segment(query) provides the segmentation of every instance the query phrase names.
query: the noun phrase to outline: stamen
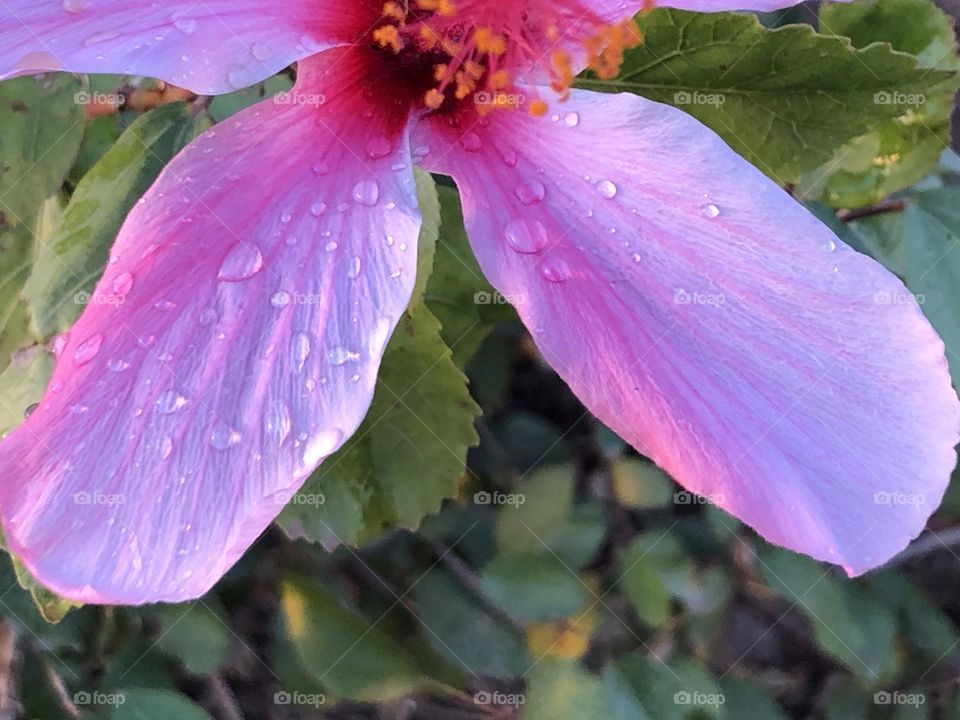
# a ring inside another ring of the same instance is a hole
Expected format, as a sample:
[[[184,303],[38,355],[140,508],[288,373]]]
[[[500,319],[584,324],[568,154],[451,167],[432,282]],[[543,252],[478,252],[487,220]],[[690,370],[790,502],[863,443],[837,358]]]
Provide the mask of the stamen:
[[[419,90],[425,107],[433,111],[475,97],[475,110],[482,115],[497,109],[515,110],[524,105],[533,116],[543,116],[550,110],[547,101],[539,96],[529,97],[529,90],[510,90],[514,83],[512,68],[522,68],[525,74],[539,66],[547,76],[550,88],[561,103],[570,97],[578,63],[573,54],[603,79],[613,78],[620,71],[626,51],[642,43],[641,31],[632,19],[606,25],[599,17],[583,15],[583,0],[552,0],[548,3],[533,1],[522,9],[509,4],[501,6],[489,0],[389,0],[383,4],[381,24],[373,30],[372,39],[377,46],[398,55],[411,74],[437,83],[433,88]],[[563,49],[549,49],[548,45],[561,48],[583,47],[582,53]],[[654,0],[644,0],[644,13],[653,8]]]

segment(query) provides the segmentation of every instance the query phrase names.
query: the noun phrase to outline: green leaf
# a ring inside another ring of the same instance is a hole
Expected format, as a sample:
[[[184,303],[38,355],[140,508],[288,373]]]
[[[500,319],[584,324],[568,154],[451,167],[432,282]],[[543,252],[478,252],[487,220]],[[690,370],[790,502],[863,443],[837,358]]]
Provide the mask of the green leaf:
[[[454,360],[460,368],[464,368],[497,322],[508,322],[517,316],[503,297],[494,291],[484,276],[471,249],[464,226],[460,201],[456,190],[448,187],[438,187],[441,212],[441,230],[437,244],[433,273],[427,285],[426,301],[429,308],[441,320],[443,338],[452,349]]]
[[[834,207],[857,207],[872,204],[922,179],[935,167],[944,149],[949,147],[949,130],[954,96],[960,84],[954,75],[931,85],[923,94],[921,101],[895,118],[883,120],[867,133],[840,150],[824,167],[814,170],[805,180],[801,195],[810,198],[818,197]],[[850,37],[856,47],[863,48],[875,43],[888,43],[896,50],[916,55],[922,68],[956,72],[960,64],[957,57],[952,19],[928,0],[866,0],[849,4],[832,3],[821,6],[820,21],[823,31]]]
[[[567,660],[549,658],[543,660],[534,667],[528,678],[528,688],[521,716],[521,720],[581,720],[585,718],[610,718],[614,713],[604,685],[600,678],[591,674],[577,663]]]
[[[414,591],[418,613],[427,627],[423,634],[435,649],[460,667],[466,666],[471,672],[501,678],[519,677],[531,666],[532,661],[527,652],[523,635],[502,618],[494,617],[477,602],[474,594],[463,587],[442,567],[434,567],[418,581]]]
[[[839,148],[870,130],[876,123],[903,115],[908,108],[897,102],[874,102],[878,92],[899,97],[931,94],[938,84],[953,77],[953,73],[919,67],[915,57],[878,44],[855,50],[848,39],[816,33],[809,25],[791,25],[768,31],[752,15],[725,13],[701,14],[665,9],[652,12],[639,19],[645,42],[628,53],[619,78],[608,82],[588,75],[578,81],[581,87],[611,91],[629,91],[682,108],[720,134],[734,149],[780,184],[792,182],[831,159]]]
[[[610,672],[620,675],[631,688],[650,717],[659,720],[679,720],[687,718],[722,718],[725,699],[714,679],[700,666],[689,660],[672,661],[668,664],[653,656],[638,656],[634,654],[618,660]]]
[[[279,523],[290,534],[310,539],[352,543],[369,539],[395,527],[416,528],[426,514],[438,511],[443,498],[456,494],[458,480],[465,470],[467,449],[478,441],[472,424],[479,411],[468,390],[466,378],[453,362],[450,351],[440,336],[440,324],[423,303],[403,316],[385,352],[371,409],[352,439],[316,471],[280,516]]]
[[[0,83],[0,158],[0,227],[27,222],[43,201],[57,193],[67,175],[80,146],[84,130],[83,108],[74,98],[81,88],[77,78],[64,74],[22,77]]]
[[[31,309],[36,332],[44,339],[67,329],[79,316],[106,264],[109,251],[127,214],[156,178],[165,165],[192,139],[205,121],[193,115],[185,104],[170,104],[151,111],[137,120],[79,183],[66,209],[62,222],[39,252],[31,275],[22,292]]]
[[[508,551],[494,559],[483,568],[482,576],[483,586],[491,599],[502,607],[509,608],[512,615],[523,621],[536,621],[573,616],[583,607],[586,599],[586,588],[576,574],[558,560],[544,553],[524,554]]]
[[[725,699],[725,709],[727,718],[739,720],[787,720],[786,714],[773,698],[769,696],[759,682],[727,676],[720,681],[721,690]]]
[[[418,262],[416,282],[410,303],[411,307],[419,305],[424,299],[428,282],[431,278],[435,263],[436,248],[441,226],[441,209],[437,186],[430,174],[417,168],[414,169],[417,189],[418,203],[422,218],[422,224],[418,240]]]
[[[131,688],[118,691],[114,694],[124,701],[113,706],[109,716],[110,720],[169,720],[173,718],[180,720],[212,720],[204,710],[179,693],[171,691],[140,688]]]
[[[160,619],[161,629],[156,642],[161,650],[179,659],[188,671],[197,675],[211,674],[226,661],[231,641],[231,632],[225,620],[226,614],[211,597],[185,605],[162,605],[150,610]]]
[[[848,225],[854,236],[866,251],[890,270],[902,278],[914,295],[908,293],[898,296],[884,293],[876,297],[877,302],[888,304],[919,304],[927,318],[945,341],[949,363],[955,383],[960,384],[960,357],[956,354],[960,344],[960,254],[957,247],[960,242],[960,190],[948,187],[918,193],[906,198],[903,212],[881,214]]]
[[[210,104],[209,110],[212,117],[218,122],[222,122],[234,114],[257,103],[283,92],[289,91],[293,86],[292,80],[287,75],[276,75],[261,83],[235,92],[215,97]]]
[[[783,550],[765,547],[759,554],[761,575],[770,588],[797,605],[807,616],[813,628],[816,641],[820,648],[837,659],[868,685],[878,685],[896,669],[897,660],[894,652],[895,618],[891,610],[865,589],[849,581],[840,581],[831,576],[830,570],[803,556]]]
[[[369,700],[381,700],[397,697],[414,689],[422,680],[413,661],[400,646],[358,614],[346,609],[333,597],[319,587],[288,579],[282,586],[281,603],[283,620],[306,670],[332,692],[346,697]]]

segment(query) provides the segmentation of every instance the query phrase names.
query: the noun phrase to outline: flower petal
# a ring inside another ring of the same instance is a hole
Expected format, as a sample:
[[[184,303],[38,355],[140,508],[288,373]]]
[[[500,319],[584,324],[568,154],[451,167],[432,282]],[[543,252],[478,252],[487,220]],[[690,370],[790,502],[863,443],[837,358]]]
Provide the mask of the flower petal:
[[[86,73],[115,73],[157,77],[201,94],[224,93],[256,83],[292,63],[332,45],[351,43],[370,23],[370,4],[346,1],[318,2],[311,0],[213,0],[146,3],[135,0],[0,0],[0,79],[27,72],[58,70]]]
[[[631,95],[603,95],[577,91],[560,115],[538,120],[524,113],[494,112],[485,118],[429,119],[414,132],[414,144],[429,146],[429,169],[452,175],[461,188],[467,228],[483,269],[497,289],[514,302],[545,357],[595,415],[694,492],[711,498],[777,544],[862,572],[886,561],[917,535],[940,500],[956,460],[954,446],[960,434],[960,404],[950,382],[942,343],[898,280],[872,260],[845,246],[822,224],[696,120],[675,109]]]
[[[173,161],[125,222],[93,300],[69,334],[43,402],[0,446],[0,501],[7,541],[39,580],[60,594],[82,601],[120,603],[181,600],[203,594],[260,534],[310,472],[353,433],[370,405],[382,352],[412,293],[420,222],[409,155],[405,112],[388,104],[371,105],[361,96],[369,71],[361,50],[333,49],[301,64],[297,98],[328,96],[325,105],[260,103],[205,134]]]

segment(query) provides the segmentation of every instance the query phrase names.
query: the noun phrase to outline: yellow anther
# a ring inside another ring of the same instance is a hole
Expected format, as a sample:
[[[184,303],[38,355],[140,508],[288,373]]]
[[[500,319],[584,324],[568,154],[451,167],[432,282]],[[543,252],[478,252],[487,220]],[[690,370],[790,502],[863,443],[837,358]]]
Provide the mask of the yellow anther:
[[[439,38],[436,32],[428,25],[423,25],[420,29],[419,34],[420,38],[425,44],[425,49],[431,49],[435,48],[439,41]]]
[[[495,35],[490,27],[479,27],[474,34],[474,39],[477,49],[482,53],[488,53],[493,55],[500,56],[506,52],[507,46],[506,38],[500,35]]]
[[[479,80],[485,72],[485,68],[479,63],[473,60],[467,60],[464,64],[464,69],[467,74],[475,80]]]
[[[385,48],[390,47],[395,53],[399,53],[403,48],[403,43],[397,27],[392,25],[385,25],[375,30],[373,34],[373,38],[381,47]]]
[[[392,0],[384,4],[383,9],[383,14],[384,16],[401,22],[405,20],[406,14],[405,12],[398,2]]]
[[[450,0],[417,0],[417,4],[418,8],[429,11],[433,11],[442,16],[449,17],[455,15],[457,11],[454,3]]]
[[[449,69],[448,64],[438,64],[434,66],[434,79],[438,82],[442,82],[447,76]]]
[[[430,109],[435,110],[442,105],[445,100],[445,96],[438,89],[434,88],[427,91],[424,96],[424,105]]]
[[[545,116],[549,109],[548,104],[542,100],[539,99],[532,102],[529,108],[529,112],[532,116],[539,117]]]
[[[489,79],[489,86],[495,90],[501,90],[505,88],[509,85],[511,78],[510,74],[505,70],[498,70],[491,75]]]

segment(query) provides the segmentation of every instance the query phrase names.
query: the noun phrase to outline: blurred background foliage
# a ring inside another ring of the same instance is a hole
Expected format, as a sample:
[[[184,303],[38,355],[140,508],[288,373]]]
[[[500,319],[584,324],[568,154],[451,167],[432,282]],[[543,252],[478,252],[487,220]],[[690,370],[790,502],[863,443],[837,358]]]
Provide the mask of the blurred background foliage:
[[[0,562],[0,718],[129,720],[240,718],[623,720],[786,720],[960,720],[960,487],[955,483],[926,533],[889,566],[852,581],[830,566],[769,546],[727,514],[688,493],[592,418],[542,360],[508,304],[487,285],[468,249],[456,191],[444,178],[419,177],[425,219],[418,293],[390,346],[371,414],[354,439],[314,475],[267,532],[210,595],[190,604],[136,608],[74,607],[38,586],[13,559]],[[845,240],[903,277],[946,342],[955,377],[960,368],[960,231],[960,158],[948,149],[958,67],[952,17],[927,0],[859,0],[848,6],[804,7],[756,19],[743,15],[703,16],[660,10],[641,19],[647,42],[631,54],[618,81],[581,77],[584,88],[635,92],[684,107],[804,201]],[[51,75],[0,82],[0,433],[14,428],[39,399],[52,367],[52,346],[88,300],[124,216],[172,157],[195,137],[241,109],[292,87],[292,70],[255,87],[219,98],[200,98],[154,81],[128,77]],[[691,92],[725,97],[722,103],[690,104]],[[906,108],[882,93],[924,98]]]

